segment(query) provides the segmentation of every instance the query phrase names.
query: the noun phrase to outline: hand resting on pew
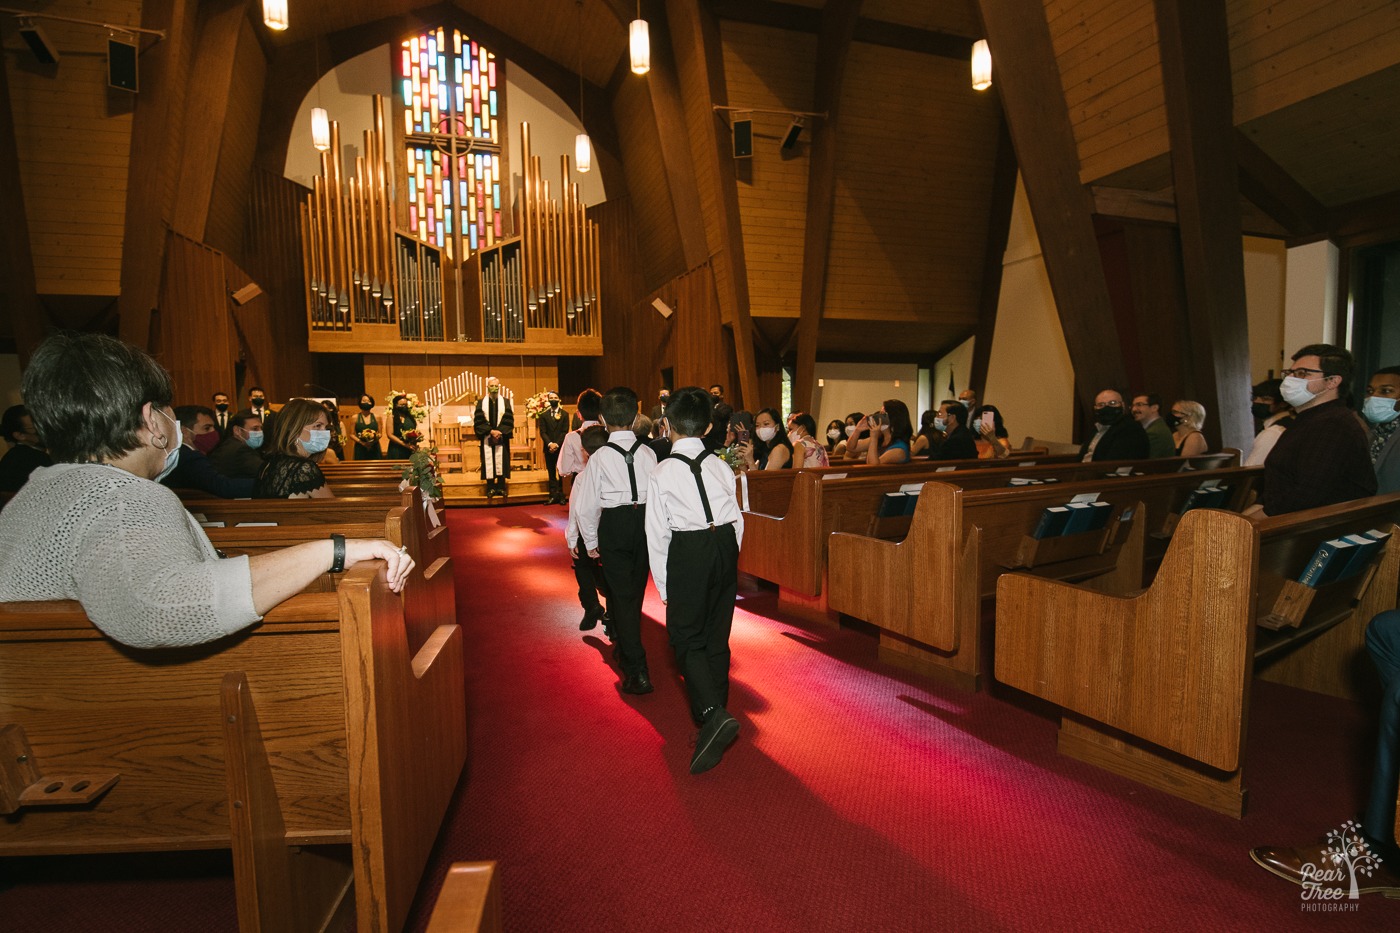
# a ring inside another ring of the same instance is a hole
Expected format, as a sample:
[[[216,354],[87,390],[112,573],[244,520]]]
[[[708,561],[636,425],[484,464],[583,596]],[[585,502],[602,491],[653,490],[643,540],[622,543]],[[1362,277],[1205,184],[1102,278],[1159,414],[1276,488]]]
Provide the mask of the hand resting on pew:
[[[383,540],[315,541],[262,555],[221,558],[205,533],[172,491],[156,482],[174,463],[182,441],[170,404],[174,390],[167,372],[142,351],[105,336],[58,334],[39,346],[24,375],[23,390],[34,420],[57,465],[38,469],[0,514],[0,602],[77,599],[96,627],[118,642],[142,649],[211,643],[258,622],[266,611],[305,588],[321,574],[372,559],[386,560],[390,587],[399,592],[414,563],[406,552]]]

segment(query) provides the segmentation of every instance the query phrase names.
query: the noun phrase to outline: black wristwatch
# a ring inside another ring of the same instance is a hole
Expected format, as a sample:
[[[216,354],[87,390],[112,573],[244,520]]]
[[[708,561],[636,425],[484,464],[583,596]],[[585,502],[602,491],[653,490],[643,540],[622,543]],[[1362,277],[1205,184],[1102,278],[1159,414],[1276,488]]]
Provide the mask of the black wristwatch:
[[[332,573],[339,573],[343,572],[345,568],[346,548],[346,540],[344,535],[332,533],[330,537],[333,543],[333,562],[329,572]]]

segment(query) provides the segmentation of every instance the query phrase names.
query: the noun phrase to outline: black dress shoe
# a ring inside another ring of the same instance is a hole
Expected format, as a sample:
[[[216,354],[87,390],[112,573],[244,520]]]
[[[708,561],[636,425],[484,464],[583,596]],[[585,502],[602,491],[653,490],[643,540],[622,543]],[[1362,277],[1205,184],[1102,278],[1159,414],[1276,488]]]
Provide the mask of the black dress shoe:
[[[706,719],[698,737],[690,766],[690,773],[699,774],[716,766],[720,761],[726,749],[735,739],[739,731],[739,723],[724,708],[720,707],[713,710]]]
[[[627,676],[620,687],[621,691],[628,694],[639,695],[651,693],[654,689],[647,673],[639,673]]]
[[[597,625],[599,620],[606,617],[600,607],[594,607],[586,610],[582,620],[579,624],[579,631],[588,631],[594,629]]]

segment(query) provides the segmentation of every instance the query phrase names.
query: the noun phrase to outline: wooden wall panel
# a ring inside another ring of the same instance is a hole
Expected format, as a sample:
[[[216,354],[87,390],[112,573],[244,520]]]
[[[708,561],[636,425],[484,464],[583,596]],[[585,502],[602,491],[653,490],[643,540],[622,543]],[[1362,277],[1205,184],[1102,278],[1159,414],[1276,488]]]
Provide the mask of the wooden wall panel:
[[[220,252],[181,235],[169,233],[158,315],[159,342],[154,355],[172,375],[175,387],[175,404],[210,404],[210,397],[216,391],[231,392],[234,382],[234,353],[224,257]]]
[[[265,294],[232,311],[242,369],[239,400],[246,398],[246,386],[261,385],[271,398],[281,400],[299,392],[306,381],[321,381],[313,375],[313,357],[308,351],[308,332],[304,299],[301,241],[297,225],[298,206],[309,190],[279,175],[258,170],[250,173],[250,195],[246,204],[245,238],[237,251],[243,258],[241,265],[247,279],[257,283]]]
[[[45,20],[42,28],[61,53],[58,66],[39,66],[11,29],[6,30],[7,41],[3,64],[7,71],[35,273],[35,289],[40,294],[118,295],[127,181],[126,166],[131,137],[133,96],[107,89],[105,35],[89,27]],[[140,22],[141,0],[54,0],[43,8],[56,15],[133,25]]]
[[[736,161],[740,214],[743,227],[751,312],[755,317],[795,317],[799,315],[811,132],[810,128],[791,152],[781,152],[778,145],[791,120],[785,115],[753,114],[754,157]],[[730,105],[746,105],[764,109],[811,111],[815,83],[817,36],[743,23],[722,21],[724,68]]]
[[[224,251],[242,265],[246,261],[243,251],[245,217],[252,189],[252,173],[267,65],[253,26],[245,16],[242,23],[233,70],[233,74],[207,220],[205,242]]]
[[[639,246],[637,256],[638,270],[647,288],[655,288],[679,274],[686,268],[682,243],[677,226],[672,197],[665,169],[662,145],[683,146],[682,140],[663,141],[660,137],[647,82],[624,80],[619,87],[613,104],[628,184],[629,198]]]
[[[972,326],[976,318],[998,128],[996,102],[970,89],[965,63],[853,42],[840,104],[842,125],[838,153],[837,183],[824,319],[953,320]]]

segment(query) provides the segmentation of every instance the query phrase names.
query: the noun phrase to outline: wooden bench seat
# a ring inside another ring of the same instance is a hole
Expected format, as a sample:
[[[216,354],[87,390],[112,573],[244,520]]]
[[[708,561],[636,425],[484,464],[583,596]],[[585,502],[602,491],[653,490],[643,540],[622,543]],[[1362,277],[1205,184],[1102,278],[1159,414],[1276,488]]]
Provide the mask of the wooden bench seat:
[[[420,502],[409,501],[379,525],[409,548],[417,563],[401,595],[388,590],[382,561],[366,562],[347,571],[333,592],[305,592],[277,606],[257,626],[208,646],[145,652],[118,645],[92,626],[76,602],[0,604],[0,725],[8,742],[23,741],[41,786],[65,775],[116,773],[113,787],[84,806],[25,806],[0,821],[0,856],[232,847],[241,929],[318,930],[343,899],[352,876],[359,930],[401,930],[466,756],[463,638],[456,621],[445,529],[430,530]],[[226,529],[228,538],[260,529]],[[260,531],[291,534],[291,525]],[[321,539],[324,524],[308,534]]]
[[[1037,486],[976,488],[942,480],[924,484],[907,536],[897,542],[841,531],[829,537],[829,608],[866,621],[880,628],[880,657],[967,689],[978,690],[986,666],[982,630],[985,609],[1001,573],[1020,568],[1055,579],[1094,580],[1094,587],[1122,593],[1142,586],[1145,563],[1152,551],[1166,549],[1166,539],[1155,538],[1203,481],[1218,480],[1230,489],[1230,508],[1240,508],[1248,500],[1260,467],[1094,479]],[[1089,492],[1112,505],[1112,516],[1103,532],[1036,540],[1031,536],[1044,510]]]
[[[1238,817],[1246,803],[1244,747],[1252,675],[1334,696],[1361,697],[1362,679],[1373,674],[1364,659],[1364,628],[1375,614],[1396,607],[1400,560],[1395,534],[1400,532],[1400,493],[1264,519],[1256,525],[1243,517],[1216,510],[1194,510],[1183,517],[1151,586],[1141,593],[1118,596],[1018,573],[999,579],[996,606],[996,679],[1064,708],[1059,750],[1154,787]],[[1319,543],[1374,528],[1392,532],[1388,545],[1365,573],[1314,590],[1295,584]]]

